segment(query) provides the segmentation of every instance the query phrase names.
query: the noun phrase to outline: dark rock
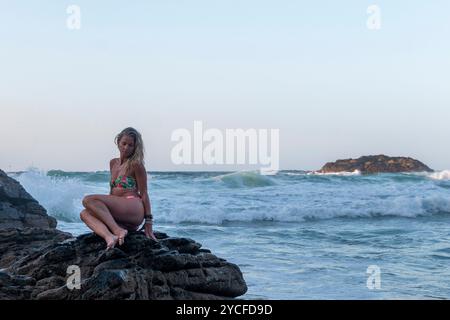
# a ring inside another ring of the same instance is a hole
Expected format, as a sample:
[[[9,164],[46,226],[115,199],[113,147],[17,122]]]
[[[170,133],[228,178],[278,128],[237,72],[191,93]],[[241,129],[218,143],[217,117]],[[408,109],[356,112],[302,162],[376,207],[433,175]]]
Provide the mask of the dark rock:
[[[14,262],[19,260],[24,257],[40,251],[44,247],[60,242],[71,237],[71,234],[54,229],[27,228],[23,229],[0,229],[0,268],[5,268],[10,266]]]
[[[122,246],[106,251],[104,240],[93,234],[87,234],[42,248],[41,250],[16,261],[5,270],[8,274],[3,273],[4,280],[0,277],[0,297],[24,299],[229,299],[245,294],[247,288],[241,272],[237,266],[202,249],[200,244],[190,239],[169,237],[165,234],[155,232],[158,242],[146,238],[142,232],[131,232]],[[70,290],[66,285],[68,266],[78,265],[81,275],[81,288]],[[21,287],[18,283],[18,276],[27,279]]]
[[[10,177],[0,169],[0,229],[7,228],[23,228],[28,227],[51,228],[55,228],[57,224],[56,219],[47,215],[46,211],[17,181]]]
[[[35,280],[31,277],[11,275],[5,272],[0,271],[0,300],[7,300],[28,299],[30,298],[33,288],[35,284]]]
[[[350,159],[338,160],[335,162],[330,162],[324,165],[318,172],[322,173],[345,172],[353,172],[357,170],[364,174],[377,173],[388,173],[411,172],[432,172],[434,171],[421,162],[417,160],[407,157],[390,157],[383,155],[376,155],[372,156],[363,156],[357,159]]]
[[[198,243],[191,239],[181,238],[169,238],[161,241],[161,243],[181,253],[191,253],[196,252],[200,249],[201,245],[201,244]]]

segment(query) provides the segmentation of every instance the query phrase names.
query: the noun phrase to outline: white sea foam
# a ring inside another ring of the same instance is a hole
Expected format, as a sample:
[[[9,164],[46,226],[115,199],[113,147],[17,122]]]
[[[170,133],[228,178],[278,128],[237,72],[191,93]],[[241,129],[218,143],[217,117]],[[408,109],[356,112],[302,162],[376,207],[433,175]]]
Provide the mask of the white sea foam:
[[[432,179],[439,180],[450,180],[450,170],[445,170],[441,171],[437,171],[432,173],[428,173],[428,175],[427,176]]]
[[[255,207],[249,206],[239,210],[235,210],[224,207],[215,207],[203,208],[185,205],[181,205],[174,209],[164,210],[164,214],[158,219],[162,222],[172,223],[189,222],[196,223],[219,224],[228,221],[252,222],[259,221],[296,222],[337,218],[367,218],[374,217],[393,216],[411,218],[423,216],[429,216],[436,213],[450,213],[450,199],[441,197],[433,197],[419,198],[411,198],[396,199],[392,201],[381,202],[371,201],[364,205],[357,203],[353,206],[343,207],[341,203],[333,207],[331,201],[323,201],[322,206],[304,206],[292,204],[288,204],[284,206],[279,206]]]
[[[430,179],[437,180],[450,180],[450,170],[440,170],[442,171],[426,172],[414,172],[404,173],[404,174],[416,176],[426,177]]]
[[[288,172],[284,173],[281,173],[288,176],[304,176],[308,174],[312,174],[312,172]]]
[[[199,174],[194,173],[178,175],[176,179],[159,178],[155,177],[149,188],[155,222],[176,223],[185,222],[194,223],[221,224],[227,221],[241,221],[245,222],[262,221],[298,222],[343,217],[347,218],[393,216],[412,218],[437,214],[450,213],[450,198],[448,194],[448,188],[440,186],[437,181],[426,176],[416,179],[399,179],[402,175],[390,177],[375,176],[370,179],[335,179],[331,174],[328,180],[318,180],[307,174],[297,178],[293,175],[288,179],[286,175],[266,176],[254,171],[240,171],[203,179],[195,179]],[[88,194],[109,194],[108,184],[104,181],[91,181],[84,173],[82,178],[62,176],[48,176],[45,171],[30,170],[15,177],[33,197],[37,199],[48,211],[50,215],[67,222],[80,222],[79,213],[83,208],[81,202],[83,197]],[[439,180],[444,178],[446,173],[440,172]],[[164,181],[164,187],[159,186]]]
[[[212,178],[217,181],[220,181],[226,185],[233,188],[246,187],[262,187],[274,185],[275,183],[270,177],[261,173],[257,171],[240,171],[217,176]]]
[[[320,172],[316,171],[307,173],[309,175],[328,175],[345,176],[356,176],[361,175],[361,171],[359,170],[355,170],[352,172],[344,172],[346,171],[338,172],[329,172],[323,173],[325,172]]]
[[[98,193],[107,194],[109,191],[106,184],[91,183],[83,181],[81,179],[74,177],[69,178],[65,177],[54,177],[48,176],[46,171],[32,168],[27,171],[17,176],[12,175],[12,177],[19,181],[28,193],[32,195],[48,212],[51,215],[58,219],[65,221],[79,221],[79,214],[83,209],[82,200],[85,195]]]

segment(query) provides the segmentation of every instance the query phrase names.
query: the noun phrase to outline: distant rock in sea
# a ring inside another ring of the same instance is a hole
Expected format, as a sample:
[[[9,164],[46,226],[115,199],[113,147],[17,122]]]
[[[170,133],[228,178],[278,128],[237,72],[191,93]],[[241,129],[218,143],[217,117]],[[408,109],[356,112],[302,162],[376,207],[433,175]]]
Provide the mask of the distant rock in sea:
[[[372,155],[370,156],[363,156],[357,159],[345,159],[327,163],[317,172],[322,173],[345,172],[353,172],[358,171],[363,174],[380,173],[418,172],[432,172],[434,171],[420,161],[407,157],[391,157],[384,155]]]
[[[232,299],[246,293],[248,287],[238,266],[214,255],[207,249],[202,249],[200,244],[191,239],[169,237],[166,233],[154,232],[159,242],[146,238],[143,232],[132,232],[126,237],[123,245],[107,251],[104,240],[93,233],[84,234],[76,238],[69,234],[56,229],[56,220],[48,216],[44,208],[24,190],[20,183],[9,177],[0,169],[0,299],[62,299],[66,300],[105,299],[109,300],[186,299]],[[80,289],[67,286],[70,281],[74,266],[80,270]]]

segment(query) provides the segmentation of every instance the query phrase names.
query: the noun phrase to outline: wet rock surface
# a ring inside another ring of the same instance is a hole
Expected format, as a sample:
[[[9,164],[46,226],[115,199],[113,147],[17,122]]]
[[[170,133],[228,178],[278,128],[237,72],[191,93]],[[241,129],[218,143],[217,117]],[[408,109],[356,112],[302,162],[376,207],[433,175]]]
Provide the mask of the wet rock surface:
[[[17,261],[4,271],[9,277],[0,278],[0,291],[14,298],[37,299],[228,299],[240,296],[246,292],[247,288],[241,272],[237,266],[213,255],[209,250],[201,249],[201,245],[193,240],[185,238],[172,238],[163,233],[155,232],[158,242],[149,239],[141,232],[133,232],[126,237],[126,241],[122,246],[106,251],[104,240],[93,234],[88,234],[48,246]],[[70,266],[74,266],[80,270],[80,289],[69,289],[76,286],[77,282],[72,272],[67,273]],[[22,283],[22,290],[16,291],[12,289],[18,282]]]

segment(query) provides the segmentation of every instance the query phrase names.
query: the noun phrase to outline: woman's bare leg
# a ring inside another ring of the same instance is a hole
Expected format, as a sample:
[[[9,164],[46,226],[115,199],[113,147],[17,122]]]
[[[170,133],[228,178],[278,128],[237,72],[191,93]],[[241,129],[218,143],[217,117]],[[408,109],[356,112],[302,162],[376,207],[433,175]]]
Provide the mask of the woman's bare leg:
[[[115,236],[122,240],[127,235],[128,231],[120,227],[114,219],[109,210],[107,206],[101,201],[95,198],[95,196],[86,196],[83,200],[83,204],[96,218],[104,223]]]
[[[95,233],[100,236],[105,240],[108,249],[113,248],[118,241],[118,236],[112,234],[104,223],[98,219],[87,209],[81,211],[80,216],[81,220]]]

